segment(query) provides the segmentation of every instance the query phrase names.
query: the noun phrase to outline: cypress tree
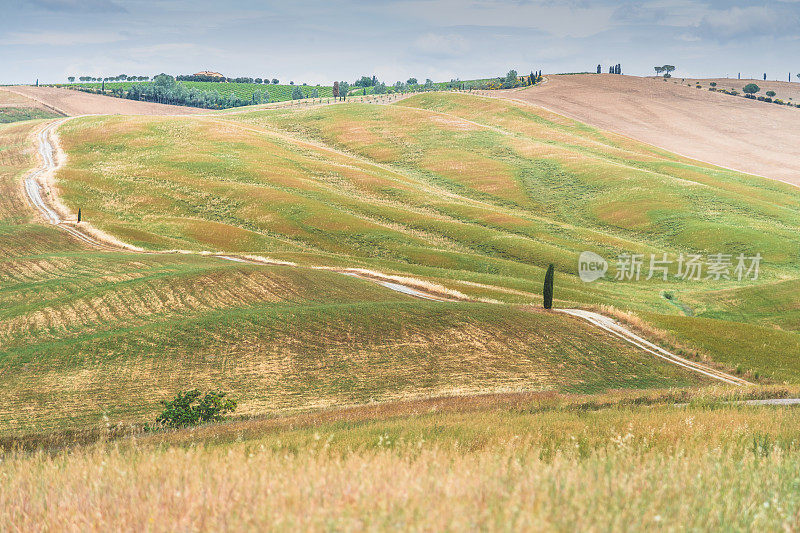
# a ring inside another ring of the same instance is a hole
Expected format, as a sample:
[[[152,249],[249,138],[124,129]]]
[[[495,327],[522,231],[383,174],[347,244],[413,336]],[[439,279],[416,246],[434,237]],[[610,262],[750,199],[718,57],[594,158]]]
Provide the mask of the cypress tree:
[[[81,209],[80,207],[77,216],[77,222],[80,223],[82,219],[82,216]]]
[[[550,264],[547,270],[544,281],[543,292],[543,307],[546,309],[552,309],[553,294],[554,278],[554,268],[553,264]]]
[[[601,74],[601,71],[602,69],[600,64],[597,65],[597,69],[596,73],[598,74]]]

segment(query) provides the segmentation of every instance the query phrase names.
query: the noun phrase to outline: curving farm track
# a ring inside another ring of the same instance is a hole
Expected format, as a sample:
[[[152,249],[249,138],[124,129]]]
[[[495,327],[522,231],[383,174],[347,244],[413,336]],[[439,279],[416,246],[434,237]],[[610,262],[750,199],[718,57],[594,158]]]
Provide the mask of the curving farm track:
[[[24,187],[27,199],[40,214],[45,221],[58,227],[72,236],[91,246],[108,250],[132,251],[132,247],[122,247],[117,244],[103,242],[84,232],[72,224],[64,221],[61,217],[43,197],[41,183],[42,177],[57,170],[61,163],[56,160],[51,132],[68,119],[61,119],[48,124],[37,134],[38,150],[41,160],[41,166],[31,171],[24,181]],[[579,309],[560,309],[556,311],[586,322],[604,332],[635,346],[659,359],[728,385],[740,386],[753,385],[748,381],[706,365],[678,356],[644,339],[611,318],[595,312]],[[400,281],[395,277],[375,272],[365,272],[359,269],[336,268],[320,266],[311,268],[320,268],[351,276],[382,285],[388,289],[421,299],[448,302],[471,301],[438,293]],[[249,257],[243,257],[217,252],[209,256],[219,259],[237,262],[266,265],[283,263]],[[139,253],[151,254],[158,253],[177,253],[169,252],[137,251]]]

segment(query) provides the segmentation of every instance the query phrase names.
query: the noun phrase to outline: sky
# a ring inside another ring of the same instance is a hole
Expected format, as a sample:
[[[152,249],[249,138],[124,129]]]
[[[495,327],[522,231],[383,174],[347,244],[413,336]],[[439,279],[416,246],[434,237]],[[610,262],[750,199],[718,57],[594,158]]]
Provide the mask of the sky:
[[[202,70],[218,71],[229,77],[277,78],[283,83],[329,84],[334,80],[354,80],[363,75],[376,75],[388,84],[411,77],[441,81],[499,76],[514,68],[521,73],[540,69],[545,73],[594,71],[598,65],[622,64],[623,74],[652,75],[654,65],[676,65],[676,77],[761,77],[766,71],[768,78],[786,80],[789,72],[800,72],[800,0],[754,2],[666,0],[641,1],[549,0],[283,0],[279,2],[239,0],[0,0],[0,84],[65,82],[68,76],[189,74]]]

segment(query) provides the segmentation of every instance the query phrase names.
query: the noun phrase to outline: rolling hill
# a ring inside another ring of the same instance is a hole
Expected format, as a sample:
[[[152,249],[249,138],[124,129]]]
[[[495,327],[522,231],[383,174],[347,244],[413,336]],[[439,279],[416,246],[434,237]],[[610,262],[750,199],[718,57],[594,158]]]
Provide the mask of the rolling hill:
[[[67,116],[74,116],[88,114],[150,115],[182,115],[208,112],[206,110],[181,106],[177,106],[130,100],[54,87],[14,86],[0,88],[0,94],[13,93],[34,101],[59,114]]]
[[[18,180],[34,164],[30,150],[38,122],[5,127],[3,265],[0,325],[7,407],[5,432],[94,425],[104,414],[118,421],[140,421],[151,417],[160,398],[187,384],[228,388],[242,399],[242,413],[253,414],[446,394],[518,390],[598,391],[613,388],[691,385],[700,378],[667,366],[573,318],[535,311],[546,265],[555,263],[557,306],[620,309],[636,314],[619,316],[682,352],[772,380],[795,381],[800,324],[791,303],[798,290],[797,192],[790,186],[690,160],[517,101],[432,92],[385,105],[358,103],[297,109],[244,109],[237,113],[188,116],[90,116],[71,119],[59,126],[59,140],[68,157],[56,177],[65,217],[81,208],[85,223],[153,254],[91,249],[38,222],[22,198]],[[760,280],[663,281],[657,278],[628,283],[607,278],[588,285],[576,277],[577,257],[586,249],[612,259],[621,253],[761,253],[764,258]],[[424,302],[330,270],[344,267],[381,272],[475,302]],[[205,252],[267,256],[279,265],[252,265],[209,256]]]
[[[668,80],[603,74],[599,75],[582,75],[548,76],[548,83],[527,90],[511,92],[506,96],[535,104],[605,130],[616,132],[688,157],[745,172],[800,185],[800,149],[795,141],[800,133],[800,110],[707,91],[709,79],[698,90],[690,79],[682,84],[680,78]],[[719,80],[720,86],[731,86],[735,82],[743,84],[748,80]],[[784,87],[795,84],[773,82]]]
[[[787,184],[698,162],[511,98],[439,93],[392,100],[176,116],[154,103],[150,116],[85,116],[58,120],[59,169],[50,176],[49,151],[38,143],[51,120],[27,120],[0,126],[0,472],[0,529],[398,529],[621,529],[691,528],[791,530],[797,523],[797,409],[743,404],[750,399],[796,397],[800,372],[799,191]],[[614,259],[621,254],[762,254],[759,279],[674,279],[613,279]],[[544,270],[556,265],[556,306],[598,310],[619,319],[653,342],[768,386],[712,387],[707,376],[688,372],[574,316],[539,309]],[[235,420],[180,430],[149,430],[161,401],[191,387],[225,390],[240,401]],[[613,261],[609,275],[591,283],[580,282],[576,265],[581,251],[593,251]],[[64,220],[57,226],[45,222],[22,183],[35,167],[43,202]],[[432,301],[387,288],[387,280],[420,291]],[[88,234],[102,241],[100,247],[75,237]]]
[[[502,307],[489,303],[429,302],[391,291],[368,281],[301,265],[323,260],[369,266],[369,252],[357,259],[354,245],[328,250],[334,238],[321,236],[316,247],[273,249],[275,242],[293,242],[278,233],[264,240],[257,231],[252,241],[230,240],[223,230],[214,242],[188,241],[182,225],[159,236],[160,222],[143,232],[139,244],[158,249],[162,238],[173,239],[188,248],[206,248],[210,243],[232,251],[269,251],[298,260],[301,267],[252,265],[199,254],[175,253],[148,254],[92,248],[53,227],[40,223],[24,198],[19,180],[34,163],[31,145],[41,121],[2,126],[2,202],[0,206],[0,363],[4,386],[0,396],[4,405],[0,434],[11,435],[94,427],[105,418],[115,424],[151,420],[161,399],[186,386],[220,387],[232,392],[241,402],[239,413],[247,415],[288,412],[354,404],[441,395],[516,390],[595,391],[611,388],[687,386],[706,381],[656,359],[573,318],[524,307]],[[85,118],[65,123],[61,134],[70,159],[59,178],[65,192],[91,158],[72,143],[73,136],[111,119],[137,127],[159,125],[145,118]],[[277,154],[287,172],[294,164],[311,164],[321,156],[302,146]],[[101,209],[87,204],[85,216],[110,232],[116,229],[103,223]],[[106,142],[118,134],[108,122],[110,135],[96,154],[104,159],[115,150]],[[139,187],[140,193],[155,194],[158,190]],[[201,211],[195,218],[202,223],[209,214]],[[498,292],[475,285],[475,292]],[[197,122],[201,131],[214,122]],[[126,192],[123,186],[115,194],[120,200]],[[120,226],[120,237],[133,237]]]

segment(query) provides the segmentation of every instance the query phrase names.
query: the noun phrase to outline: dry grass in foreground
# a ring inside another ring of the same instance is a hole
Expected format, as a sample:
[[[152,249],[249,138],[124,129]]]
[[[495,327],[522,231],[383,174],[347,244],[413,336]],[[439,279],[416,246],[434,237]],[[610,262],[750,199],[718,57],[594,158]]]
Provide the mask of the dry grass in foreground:
[[[245,433],[240,422],[168,434],[179,439],[120,440],[60,452],[6,453],[0,462],[0,529],[33,531],[180,530],[598,530],[665,529],[720,530],[794,530],[800,525],[800,448],[797,409],[732,406],[717,402],[731,391],[721,390],[689,396],[689,405],[636,405],[659,400],[659,395],[597,397],[596,411],[576,397],[544,399],[530,404],[496,396],[503,407],[490,408],[483,397],[464,409],[451,402],[416,411],[403,408],[373,413],[379,419],[335,418],[308,426],[283,425],[256,435]],[[239,435],[225,443],[208,444],[205,428]]]

